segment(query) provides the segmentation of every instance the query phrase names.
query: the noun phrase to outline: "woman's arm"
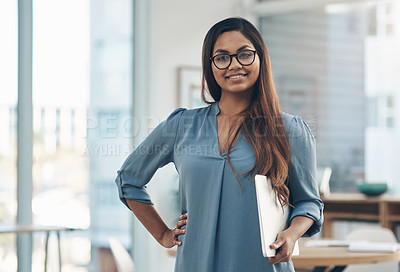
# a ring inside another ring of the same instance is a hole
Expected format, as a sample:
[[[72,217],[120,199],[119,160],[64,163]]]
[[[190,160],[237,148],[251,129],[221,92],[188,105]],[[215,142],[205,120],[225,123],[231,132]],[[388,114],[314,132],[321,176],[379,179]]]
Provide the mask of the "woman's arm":
[[[298,216],[294,217],[289,228],[285,231],[292,233],[293,235],[296,239],[297,240],[311,227],[314,222],[312,219],[304,216]]]
[[[316,153],[316,145],[315,138],[307,124],[299,117],[294,117],[291,122],[289,136],[288,136],[291,149],[291,162],[289,168],[289,176],[288,185],[290,192],[290,197],[289,201],[294,207],[290,214],[289,223],[296,217],[307,217],[313,220],[313,224],[303,235],[303,237],[309,237],[319,232],[323,222],[323,203],[319,197],[318,183],[316,180],[316,168],[317,164]]]
[[[269,263],[273,264],[281,262],[288,262],[292,255],[295,243],[313,224],[314,220],[304,216],[297,216],[292,219],[290,227],[285,230],[278,235],[277,240],[270,247],[274,249],[277,249],[276,256],[268,258]]]
[[[185,225],[187,221],[187,213],[182,215],[179,219],[176,228],[170,229],[165,223],[156,210],[153,205],[144,203],[130,199],[126,199],[128,205],[135,215],[144,226],[157,241],[163,246],[167,248],[170,248],[176,245],[181,246],[182,242],[177,240],[178,235],[185,234],[185,229],[180,228]]]
[[[295,243],[301,236],[311,236],[320,231],[323,220],[323,204],[319,196],[318,185],[315,179],[316,175],[316,154],[315,139],[310,129],[307,125],[299,116],[291,118],[290,125],[287,133],[291,151],[291,160],[289,168],[289,176],[288,185],[290,192],[290,202],[294,207],[289,217],[290,226],[279,234],[276,240],[270,247],[277,250],[275,258],[269,258],[269,263],[274,264],[280,262],[288,262],[292,255]]]
[[[169,117],[157,126],[135,150],[131,153],[117,172],[116,183],[120,200],[132,211],[145,227],[160,244],[169,248],[175,245],[182,244],[177,240],[177,236],[184,233],[180,228],[185,224],[185,215],[181,216],[180,220],[174,229],[169,229],[155,209],[146,190],[146,185],[154,175],[157,170],[167,164],[174,161],[174,157],[175,143],[180,120],[185,109],[179,108],[174,111]]]

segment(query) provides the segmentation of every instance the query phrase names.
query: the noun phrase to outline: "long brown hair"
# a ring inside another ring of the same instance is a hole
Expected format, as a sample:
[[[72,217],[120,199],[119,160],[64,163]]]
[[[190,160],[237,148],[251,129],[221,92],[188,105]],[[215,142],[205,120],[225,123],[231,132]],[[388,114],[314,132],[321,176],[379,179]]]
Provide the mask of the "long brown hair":
[[[212,57],[214,46],[218,38],[222,33],[232,31],[239,31],[254,45],[260,60],[260,70],[259,77],[255,84],[249,106],[242,114],[243,118],[236,132],[235,136],[228,146],[228,162],[236,177],[240,185],[240,181],[233,168],[229,158],[230,150],[236,137],[241,132],[249,142],[254,149],[256,161],[254,167],[249,171],[240,175],[255,174],[267,175],[272,182],[272,186],[279,200],[282,207],[289,205],[289,190],[287,185],[289,164],[290,164],[290,146],[284,129],[278,100],[273,80],[269,55],[267,49],[260,33],[250,22],[242,18],[229,18],[215,24],[208,32],[204,40],[202,52],[202,66],[203,72],[202,79],[202,100],[209,105],[215,102],[206,100],[205,92],[209,93],[215,101],[219,101],[221,97],[221,89],[214,77],[212,70],[210,58]]]

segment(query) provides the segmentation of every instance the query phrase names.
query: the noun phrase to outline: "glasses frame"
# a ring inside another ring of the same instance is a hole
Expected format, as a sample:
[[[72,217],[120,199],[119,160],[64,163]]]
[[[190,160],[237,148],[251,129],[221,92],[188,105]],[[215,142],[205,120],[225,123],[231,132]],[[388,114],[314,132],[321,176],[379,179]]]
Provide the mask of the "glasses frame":
[[[210,58],[210,62],[211,60],[212,62],[217,69],[222,70],[226,69],[230,66],[232,62],[232,58],[235,57],[236,57],[237,60],[239,64],[240,64],[243,66],[249,66],[253,64],[255,60],[255,58],[257,51],[255,50],[245,49],[247,50],[243,50],[235,54],[230,54],[224,53],[218,54]],[[222,55],[228,55],[230,58],[229,64],[224,68],[220,68],[216,65],[215,60],[216,56],[217,57]],[[253,59],[250,64],[244,64],[239,60],[238,55],[243,52],[245,52],[248,51],[253,52]]]

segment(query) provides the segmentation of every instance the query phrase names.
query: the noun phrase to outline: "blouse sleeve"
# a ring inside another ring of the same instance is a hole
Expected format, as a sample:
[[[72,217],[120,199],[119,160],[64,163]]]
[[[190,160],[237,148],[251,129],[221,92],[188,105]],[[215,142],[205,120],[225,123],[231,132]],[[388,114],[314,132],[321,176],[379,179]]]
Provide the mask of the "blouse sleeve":
[[[289,169],[289,181],[288,185],[290,192],[290,202],[294,207],[289,218],[290,223],[295,216],[304,216],[313,219],[314,221],[313,225],[305,232],[304,237],[308,237],[318,233],[321,229],[323,221],[323,203],[320,198],[316,177],[316,155],[315,138],[307,125],[300,117],[296,116],[291,121],[288,135],[291,151],[291,161]]]
[[[178,124],[182,114],[186,109],[182,108],[178,108],[170,114],[170,116],[156,127],[146,138],[128,157],[123,164],[121,168],[117,173],[115,181],[117,185],[120,200],[129,208],[126,199],[130,199],[149,204],[153,204],[146,190],[146,185],[151,179],[157,170],[170,162],[174,161],[174,148]]]

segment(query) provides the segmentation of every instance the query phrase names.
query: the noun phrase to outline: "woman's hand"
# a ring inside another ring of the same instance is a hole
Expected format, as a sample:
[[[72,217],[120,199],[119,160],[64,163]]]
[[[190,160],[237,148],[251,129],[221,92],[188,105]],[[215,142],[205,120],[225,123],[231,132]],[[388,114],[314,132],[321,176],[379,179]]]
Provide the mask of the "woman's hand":
[[[276,249],[276,253],[275,257],[270,257],[269,256],[268,261],[270,264],[274,264],[282,262],[289,262],[291,258],[294,249],[295,243],[298,240],[288,231],[286,230],[280,233],[279,233],[277,238],[275,242],[271,245],[269,246],[273,249]]]
[[[178,239],[177,239],[179,235],[185,234],[186,229],[181,229],[183,226],[187,224],[187,212],[179,217],[179,220],[175,228],[166,230],[163,234],[160,243],[163,247],[170,248],[176,245],[180,246],[181,244],[182,246],[182,241],[178,241]]]
[[[292,256],[294,248],[296,242],[312,225],[314,221],[311,219],[304,216],[297,216],[292,219],[290,226],[285,230],[278,234],[276,241],[270,246],[272,249],[276,249],[276,253],[275,257],[268,258],[268,263],[275,264],[281,262],[289,262]]]

